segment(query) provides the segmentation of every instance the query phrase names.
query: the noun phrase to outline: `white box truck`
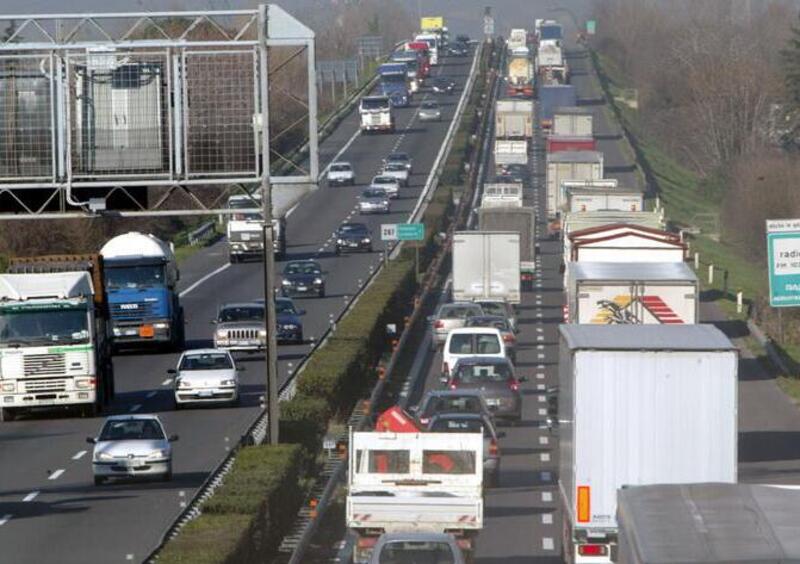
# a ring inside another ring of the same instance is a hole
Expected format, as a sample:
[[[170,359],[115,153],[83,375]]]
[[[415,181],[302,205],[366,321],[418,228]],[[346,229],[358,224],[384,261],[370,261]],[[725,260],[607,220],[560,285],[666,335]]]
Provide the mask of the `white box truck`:
[[[513,304],[519,304],[521,300],[520,275],[520,233],[506,231],[494,232],[472,231],[454,232],[452,267],[453,278],[452,291],[454,301],[472,301],[486,299],[498,299]]]
[[[494,146],[494,160],[497,173],[499,174],[509,165],[528,165],[528,140],[512,140],[496,139]]]
[[[590,109],[582,107],[569,106],[571,107],[559,107],[554,110],[553,117],[552,136],[576,137],[593,137],[593,116]]]
[[[402,532],[433,532],[454,534],[463,550],[471,551],[473,540],[483,526],[483,437],[481,433],[421,433],[353,432],[350,439],[346,522],[357,538],[353,554],[353,562],[366,563],[381,533]]]
[[[620,188],[610,189],[600,189],[580,187],[564,186],[565,198],[565,207],[567,211],[574,212],[599,211],[644,211],[644,193],[640,190]]]
[[[488,183],[484,185],[481,201],[481,208],[508,207],[522,207],[523,203],[522,183]]]
[[[480,231],[510,231],[520,233],[520,276],[522,288],[526,290],[532,290],[536,271],[535,266],[536,253],[535,236],[536,216],[534,208],[528,207],[495,207],[491,208],[479,208],[478,213],[478,223]]]
[[[562,257],[571,257],[571,245],[573,233],[599,227],[623,224],[642,226],[654,229],[663,229],[665,225],[664,217],[662,212],[633,212],[611,211],[597,211],[593,212],[566,212],[560,220],[560,227],[562,235],[563,251]]]
[[[560,439],[559,488],[564,507],[563,552],[568,562],[609,563],[617,542],[617,492],[624,486],[710,482],[736,483],[737,477],[737,349],[716,326],[696,325],[595,326],[591,325],[561,325],[560,330],[558,413],[547,420],[551,426],[557,426]]]
[[[800,491],[767,485],[711,483],[693,484],[670,484],[639,486],[619,490],[617,517],[619,525],[617,564],[658,564],[678,561],[682,564],[800,563],[800,540],[798,536],[800,499]]]
[[[632,225],[611,225],[607,229],[597,228],[570,233],[570,257],[565,257],[565,261],[580,262],[684,262],[686,254],[686,244],[682,242],[677,234],[662,230]]]
[[[517,138],[531,138],[533,134],[533,100],[498,100],[495,106],[495,137],[500,139]]]
[[[622,263],[572,262],[567,265],[567,322],[582,324],[694,324],[699,322],[699,283],[694,271],[684,263]]]
[[[575,181],[598,180],[603,178],[603,153],[595,151],[563,151],[549,154],[546,158],[547,211],[549,217],[554,218],[559,215],[562,207],[562,198],[561,182],[570,180]]]

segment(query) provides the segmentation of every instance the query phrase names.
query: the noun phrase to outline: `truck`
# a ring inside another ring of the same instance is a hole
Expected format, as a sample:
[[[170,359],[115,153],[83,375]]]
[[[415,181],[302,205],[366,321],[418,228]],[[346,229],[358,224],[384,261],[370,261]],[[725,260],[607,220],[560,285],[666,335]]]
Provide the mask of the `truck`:
[[[362,133],[377,131],[393,133],[395,129],[395,118],[389,98],[385,96],[373,96],[371,95],[362,97],[359,104],[360,128]]]
[[[519,304],[521,300],[520,274],[521,264],[521,236],[519,232],[503,231],[463,231],[454,233],[453,244],[452,289],[453,301],[502,300],[511,304]]]
[[[110,312],[112,336],[115,347],[150,345],[168,348],[175,351],[183,350],[185,329],[183,309],[180,303],[177,285],[180,273],[172,245],[151,234],[128,232],[114,237],[104,244],[100,251],[104,266],[105,284]]]
[[[644,211],[644,193],[640,190],[624,188],[619,188],[600,190],[578,186],[570,186],[562,184],[566,197],[566,209],[571,212],[579,212],[609,210],[616,211]]]
[[[570,79],[569,67],[561,46],[551,42],[545,42],[538,45],[536,57],[536,73],[543,85],[564,85],[569,83]]]
[[[699,322],[699,284],[696,274],[683,262],[654,263],[650,262],[569,262],[567,266],[567,304],[565,322],[583,324],[694,324]]]
[[[430,55],[428,45],[426,42],[411,41],[406,43],[406,52],[413,51],[418,55],[419,69],[419,76],[420,82],[430,75]]]
[[[735,483],[737,479],[737,424],[738,414],[737,385],[738,350],[719,329],[711,325],[618,325],[604,326],[567,324],[560,326],[560,352],[557,412],[548,417],[548,424],[560,437],[559,490],[563,506],[563,552],[568,562],[608,563],[616,549],[618,535],[617,512],[617,493],[620,488],[642,485],[705,482]]]
[[[412,94],[418,91],[422,83],[422,57],[415,51],[395,51],[390,57],[390,61],[397,63],[401,63],[405,64],[405,70],[408,81],[409,89]]]
[[[484,185],[481,202],[481,208],[488,208],[505,207],[518,208],[523,206],[522,183],[486,183]]]
[[[353,562],[366,564],[379,537],[384,533],[422,531],[454,534],[462,551],[471,552],[475,538],[483,526],[483,438],[481,433],[388,432],[364,431],[350,433],[348,464],[348,486],[346,502],[346,523],[357,538],[353,553]]]
[[[495,137],[500,139],[519,138],[531,138],[533,134],[533,101],[515,99],[517,100],[498,100],[495,105]]]
[[[561,183],[570,180],[575,181],[598,180],[603,178],[603,153],[595,151],[563,151],[546,155],[546,177],[547,213],[549,217],[553,218],[560,215],[564,201]]]
[[[562,84],[549,84],[541,83],[538,89],[539,101],[539,116],[540,124],[545,131],[549,132],[552,128],[555,109],[566,106],[575,106],[577,102],[577,92],[574,85]]]
[[[258,259],[263,257],[264,239],[263,229],[264,223],[261,208],[261,194],[257,192],[253,194],[239,194],[229,197],[227,205],[229,209],[239,210],[230,215],[226,225],[226,233],[229,249],[229,259],[232,264],[248,259],[254,258]],[[282,260],[286,253],[286,223],[284,218],[272,218],[273,251],[277,260]]]
[[[668,484],[637,486],[619,490],[617,497],[618,551],[615,561],[620,564],[652,564],[675,561],[677,554],[682,564],[726,564],[735,563],[800,562],[800,544],[796,535],[800,502],[800,491],[772,485],[712,483]]]
[[[509,37],[507,41],[507,48],[510,53],[515,49],[520,48],[527,48],[527,39],[528,35],[526,30],[521,28],[514,28],[516,29],[511,29]]]
[[[545,20],[539,25],[538,34],[538,40],[540,44],[543,42],[555,42],[560,45],[563,38],[563,28],[559,23],[553,20]]]
[[[496,139],[494,145],[494,162],[498,175],[509,165],[516,164],[527,165],[528,161],[528,141],[524,139],[520,140],[516,140]]]
[[[388,98],[392,106],[397,107],[406,107],[409,105],[411,96],[408,76],[408,68],[405,62],[393,62],[383,64],[378,67],[379,85],[379,90],[382,95]]]
[[[660,211],[638,212],[612,211],[600,211],[588,212],[566,212],[560,220],[560,228],[562,236],[563,250],[563,257],[571,256],[572,233],[619,224],[645,227],[661,231],[665,226],[664,213]]]
[[[593,115],[590,109],[585,107],[569,106],[560,106],[553,109],[552,126],[551,134],[555,136],[580,137],[593,137]]]
[[[108,305],[104,286],[103,259],[99,254],[47,256],[11,259],[7,273],[0,274],[0,318],[3,328],[0,339],[0,416],[5,421],[13,420],[20,412],[50,408],[77,410],[82,416],[94,416],[113,401],[114,393],[114,378]]]
[[[426,44],[428,48],[429,63],[431,66],[435,66],[439,64],[439,39],[437,34],[431,33],[422,33],[424,34],[419,34],[414,37],[414,42],[422,42]]]
[[[566,151],[596,151],[596,140],[592,137],[565,136],[551,135],[546,138],[546,153],[552,153]]]
[[[570,255],[564,259],[575,262],[682,262],[686,259],[687,247],[677,234],[658,229],[626,224],[611,224],[570,233],[571,246]]]
[[[535,209],[530,207],[491,207],[487,208],[481,207],[478,211],[478,225],[480,231],[489,232],[506,230],[520,233],[520,274],[521,290],[526,291],[532,290],[536,272],[535,264],[536,254],[535,236],[536,232],[536,218]]]
[[[528,47],[515,47],[508,57],[507,70],[505,79],[506,83],[506,95],[510,97],[520,97],[532,99],[534,95],[534,68]]]

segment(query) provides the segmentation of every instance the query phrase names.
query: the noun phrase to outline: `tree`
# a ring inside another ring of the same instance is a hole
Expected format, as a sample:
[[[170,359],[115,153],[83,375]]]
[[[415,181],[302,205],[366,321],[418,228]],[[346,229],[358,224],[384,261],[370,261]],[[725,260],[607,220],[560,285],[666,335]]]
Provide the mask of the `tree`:
[[[781,55],[783,64],[786,93],[789,103],[795,111],[800,110],[800,26],[795,26],[792,29],[786,48],[782,50]]]

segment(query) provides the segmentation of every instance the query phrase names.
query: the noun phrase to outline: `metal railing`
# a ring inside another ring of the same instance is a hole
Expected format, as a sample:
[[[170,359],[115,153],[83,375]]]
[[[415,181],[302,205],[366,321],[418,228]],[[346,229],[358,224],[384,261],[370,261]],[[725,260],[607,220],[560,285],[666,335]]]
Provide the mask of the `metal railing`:
[[[189,233],[187,239],[190,246],[195,246],[208,240],[216,234],[216,221],[208,221]]]

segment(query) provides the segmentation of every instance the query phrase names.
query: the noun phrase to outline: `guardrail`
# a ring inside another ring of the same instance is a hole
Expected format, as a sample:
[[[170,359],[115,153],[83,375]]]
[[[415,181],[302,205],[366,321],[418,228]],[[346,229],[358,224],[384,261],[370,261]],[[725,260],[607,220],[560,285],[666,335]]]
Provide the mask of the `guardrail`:
[[[216,234],[215,226],[216,222],[212,220],[205,223],[196,229],[190,232],[187,237],[189,245],[194,246],[206,241]]]

